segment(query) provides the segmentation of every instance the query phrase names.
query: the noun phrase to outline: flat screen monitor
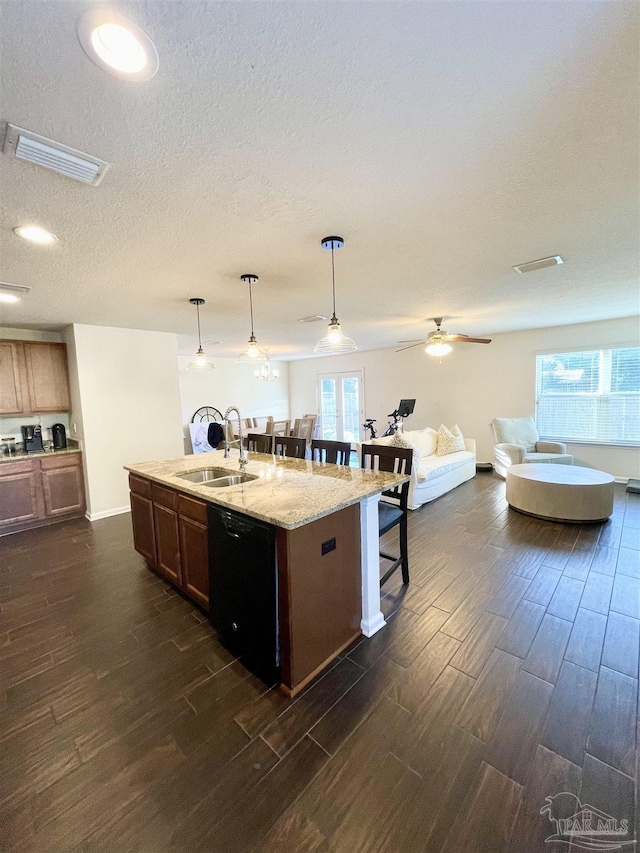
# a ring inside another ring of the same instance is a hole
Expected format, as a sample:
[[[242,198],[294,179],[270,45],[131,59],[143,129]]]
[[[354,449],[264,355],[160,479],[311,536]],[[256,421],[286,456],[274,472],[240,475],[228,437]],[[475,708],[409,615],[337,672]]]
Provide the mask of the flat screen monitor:
[[[416,399],[401,399],[398,408],[398,416],[401,418],[405,418],[409,416],[413,413],[415,407]]]

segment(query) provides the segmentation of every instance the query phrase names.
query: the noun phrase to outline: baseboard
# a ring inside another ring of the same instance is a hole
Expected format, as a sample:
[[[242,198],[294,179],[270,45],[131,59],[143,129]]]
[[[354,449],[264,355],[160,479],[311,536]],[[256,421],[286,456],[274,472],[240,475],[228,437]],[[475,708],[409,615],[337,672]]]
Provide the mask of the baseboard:
[[[630,478],[626,477],[614,477],[614,479],[616,483],[627,484]]]
[[[118,515],[130,512],[131,508],[129,504],[125,506],[95,513],[85,513],[85,517],[91,522]]]

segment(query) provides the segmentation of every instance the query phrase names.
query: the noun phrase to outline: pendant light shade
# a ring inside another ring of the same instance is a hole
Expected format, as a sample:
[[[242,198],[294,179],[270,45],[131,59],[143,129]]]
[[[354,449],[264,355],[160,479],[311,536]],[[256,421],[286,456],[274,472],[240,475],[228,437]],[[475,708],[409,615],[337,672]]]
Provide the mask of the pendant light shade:
[[[324,238],[321,242],[322,248],[331,251],[332,269],[332,283],[333,313],[328,328],[328,334],[315,344],[314,352],[318,354],[343,354],[358,350],[354,340],[343,334],[339,321],[336,315],[336,304],[334,250],[344,247],[344,241],[341,237],[332,236]]]
[[[192,370],[211,370],[215,369],[215,365],[211,361],[205,354],[202,346],[201,337],[200,318],[199,314],[200,306],[205,304],[204,298],[192,298],[189,301],[192,305],[196,305],[198,334],[198,341],[199,345],[193,360],[188,363],[187,369]]]
[[[254,333],[253,302],[252,301],[252,285],[259,280],[258,276],[253,274],[244,274],[240,277],[243,282],[248,283],[249,287],[250,313],[251,331],[246,350],[235,360],[240,363],[263,361],[267,358],[266,354],[260,348]]]

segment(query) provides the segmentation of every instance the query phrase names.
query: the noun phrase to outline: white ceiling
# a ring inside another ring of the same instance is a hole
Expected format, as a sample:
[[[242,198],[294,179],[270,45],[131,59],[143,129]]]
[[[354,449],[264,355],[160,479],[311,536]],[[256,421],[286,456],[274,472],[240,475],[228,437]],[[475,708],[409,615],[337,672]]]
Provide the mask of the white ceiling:
[[[92,154],[113,164],[100,185],[92,188],[0,154],[0,279],[32,286],[33,292],[17,307],[1,306],[0,325],[55,327],[73,322],[173,331],[183,335],[181,349],[192,348],[195,319],[188,297],[204,296],[203,338],[222,341],[210,354],[235,356],[248,337],[248,298],[239,274],[254,271],[261,279],[255,290],[256,336],[273,356],[308,356],[326,324],[304,325],[296,320],[312,313],[330,314],[330,256],[319,247],[322,236],[338,233],[347,243],[336,257],[339,318],[362,349],[388,346],[431,329],[424,319],[441,313],[455,318],[444,327],[474,335],[623,316],[638,313],[638,134],[638,4],[634,2],[194,2],[122,2],[116,7],[150,34],[160,54],[160,72],[147,83],[123,82],[92,65],[77,41],[76,21],[91,3],[59,0],[0,0],[1,118]],[[60,237],[53,250],[29,245],[11,233],[15,224],[41,223]],[[511,265],[558,253],[565,265],[520,276]]]

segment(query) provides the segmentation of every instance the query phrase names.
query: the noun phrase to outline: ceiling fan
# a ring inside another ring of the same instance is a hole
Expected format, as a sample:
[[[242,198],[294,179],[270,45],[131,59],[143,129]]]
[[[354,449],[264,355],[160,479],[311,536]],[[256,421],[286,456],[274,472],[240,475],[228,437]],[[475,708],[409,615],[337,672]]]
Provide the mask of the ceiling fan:
[[[452,350],[450,343],[474,343],[487,344],[491,343],[491,339],[474,338],[458,333],[449,333],[441,329],[441,324],[447,318],[441,317],[432,318],[436,325],[436,330],[428,333],[427,339],[423,339],[410,341],[400,341],[397,343],[404,343],[409,345],[395,351],[400,352],[426,343],[425,351],[430,355],[441,358]]]

